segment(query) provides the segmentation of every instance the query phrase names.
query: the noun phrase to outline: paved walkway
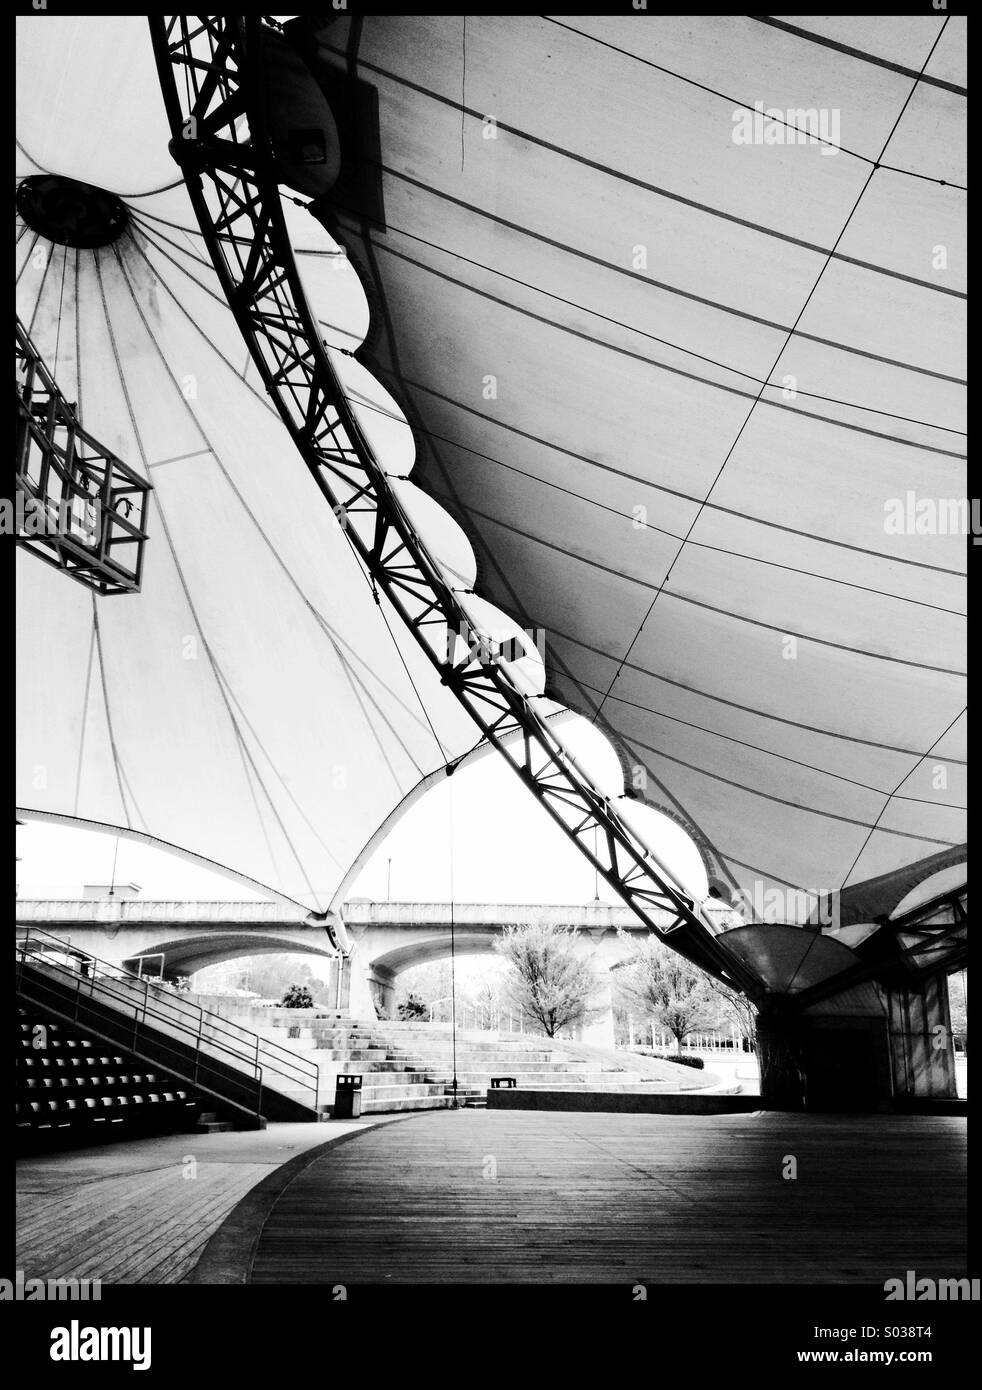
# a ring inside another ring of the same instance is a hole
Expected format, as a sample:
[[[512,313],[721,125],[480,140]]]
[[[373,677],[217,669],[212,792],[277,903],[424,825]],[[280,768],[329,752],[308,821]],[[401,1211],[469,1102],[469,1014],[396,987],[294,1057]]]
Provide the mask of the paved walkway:
[[[238,1233],[239,1255],[226,1240],[219,1267],[204,1254],[195,1282],[242,1281],[265,1284],[572,1283],[810,1283],[876,1284],[914,1268],[921,1276],[954,1277],[965,1275],[965,1120],[953,1117],[748,1114],[700,1118],[592,1113],[488,1112],[466,1110],[414,1116],[367,1132],[312,1160],[267,1202],[256,1205]],[[797,1178],[783,1177],[789,1157],[797,1161]]]
[[[271,1124],[263,1131],[173,1135],[140,1139],[22,1158],[16,1165],[16,1266],[28,1278],[98,1278],[103,1284],[180,1283],[194,1267],[204,1246],[225,1217],[255,1185],[306,1150],[368,1127],[366,1122],[334,1121],[324,1124]]]

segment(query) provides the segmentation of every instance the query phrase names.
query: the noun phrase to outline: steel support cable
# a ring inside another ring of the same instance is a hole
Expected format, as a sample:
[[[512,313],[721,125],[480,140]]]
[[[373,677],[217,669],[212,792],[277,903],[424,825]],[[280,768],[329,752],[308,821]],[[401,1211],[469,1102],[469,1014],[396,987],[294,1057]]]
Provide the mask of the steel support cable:
[[[818,32],[805,29],[769,16],[752,15],[747,17],[755,22],[782,30],[813,44],[831,49],[844,55],[910,78],[919,78],[922,84],[930,85],[967,98],[967,89],[949,81],[893,62],[878,55],[842,43]]]
[[[546,290],[537,285],[514,276],[389,223],[386,230],[415,241],[479,269],[623,329],[690,357],[770,390],[785,390],[782,384],[757,377],[752,373],[712,358],[628,323]],[[966,431],[920,419],[870,405],[865,405],[820,393],[796,388],[795,395],[838,405],[845,408],[962,437],[966,437]],[[211,268],[210,264],[191,251],[181,247],[163,233],[153,229],[155,235],[174,248],[200,264]],[[694,377],[693,379],[711,388],[728,389],[726,384],[707,377]],[[630,354],[658,369],[672,371],[672,365]],[[589,335],[584,335],[599,346],[615,351],[623,351],[620,347]],[[350,336],[346,331],[324,320],[317,320],[325,329]],[[202,282],[168,256],[177,269],[203,288]],[[556,320],[544,318],[541,321],[561,331],[573,331]],[[410,257],[402,257],[414,265],[436,274],[440,272]],[[497,302],[519,314],[527,314],[523,307],[499,300]],[[384,243],[373,239],[371,244],[376,248],[399,255]],[[833,425],[842,423],[834,417],[808,416]],[[471,290],[475,293],[483,293],[465,282],[454,280],[462,288]],[[897,363],[898,369],[917,371],[922,370],[911,365]],[[149,228],[143,225],[144,234],[152,241]],[[310,204],[298,203],[308,211]],[[862,355],[861,349],[848,349]],[[953,384],[964,384],[951,378]],[[152,242],[165,255],[158,243]],[[918,447],[925,447],[911,440]]]
[[[814,420],[834,428],[844,429],[931,454],[963,460],[966,456],[955,451],[889,434],[856,423],[803,410],[786,402],[764,398],[763,393],[769,386],[768,378],[756,393],[722,382],[713,381],[675,365],[657,361],[629,348],[607,342],[585,332],[521,307],[404,254],[393,247],[378,243],[378,248],[399,259],[409,262],[433,276],[453,284],[480,298],[562,333],[664,372],[728,394],[752,401],[752,409],[759,404],[772,409],[784,411],[800,419]],[[789,332],[767,377],[775,370],[795,333],[794,326]]]
[[[770,390],[785,390],[781,383],[760,378],[751,373],[709,357],[551,292],[390,224],[386,229],[421,243],[482,270],[652,341]],[[384,243],[373,240],[371,244],[377,249],[386,251],[432,274],[448,280],[473,293],[490,299],[513,312],[530,317],[555,329],[582,337],[600,347],[629,356],[656,369],[678,374],[705,386],[751,398],[751,393],[708,377],[685,372],[669,363],[664,363],[572,328],[554,319],[534,314],[518,305],[497,298],[461,280],[446,275],[425,263],[403,255]],[[966,431],[903,415],[896,412],[796,388],[796,396],[838,405],[843,408],[966,438]],[[860,428],[845,420],[799,411],[782,403],[765,399],[760,403],[776,406],[835,427]],[[870,430],[873,435],[920,449],[949,454],[920,441],[905,439]],[[155,247],[181,272],[202,288],[207,289],[197,278],[167,255],[144,227],[144,233]],[[180,247],[172,240],[154,229],[156,235],[169,245],[203,265],[209,264],[195,254]],[[352,336],[336,325],[319,319],[321,327],[336,333]],[[898,369],[917,371],[923,370],[910,364],[895,363]],[[955,384],[966,384],[953,378],[944,378]],[[847,349],[864,356],[862,349]],[[388,413],[377,407],[370,407],[383,414]],[[301,203],[305,210],[310,205]]]
[[[735,889],[739,886],[719,851],[702,828],[693,821],[685,808],[662,781],[652,773],[652,781],[674,806],[678,821],[694,841],[708,868],[711,863],[717,866],[723,877],[728,879]],[[491,565],[511,597],[516,612],[524,612],[523,607],[509,579],[503,571],[493,552],[483,546]],[[448,490],[462,514],[469,517],[468,511],[457,494],[452,476],[448,472],[438,451],[432,448],[433,455],[442,474]],[[613,748],[618,749],[621,743],[620,736],[605,723],[606,734]],[[480,529],[472,522],[474,533],[480,539]],[[557,664],[566,672],[565,664],[559,659]],[[594,854],[592,861],[596,872],[596,858]],[[553,652],[552,659],[556,665],[557,659]]]
[[[689,546],[722,554],[849,588],[959,617],[968,616],[965,612],[885,590],[786,564],[732,549],[689,539]],[[462,442],[416,424],[412,427],[415,434],[461,449],[510,472],[624,520],[635,523],[637,518],[586,495],[481,452]],[[376,406],[353,390],[348,396],[360,407],[402,424],[407,423],[405,417]],[[644,529],[680,541],[684,538],[677,533],[646,521]],[[493,516],[468,506],[467,516],[479,516],[495,524],[508,525]],[[893,559],[877,552],[867,552],[875,558]],[[826,539],[816,535],[810,538],[820,543]],[[754,517],[746,516],[745,520],[754,521]]]
[[[271,865],[275,868],[275,858],[252,782],[253,775],[265,795],[274,818],[312,896],[316,899],[305,868],[253,757],[246,745],[241,729],[230,704],[231,688],[204,633],[176,548],[170,533],[161,499],[158,494],[157,507],[162,529],[190,612],[199,635],[235,736],[258,822],[270,856]],[[99,255],[96,251],[95,266],[106,323],[119,379],[134,436],[145,468],[147,464],[146,454],[118,349],[102,278]],[[257,740],[258,745],[282,783],[282,779],[262,744]],[[113,247],[114,253],[119,264],[118,247]],[[328,848],[323,846],[331,858],[335,858]],[[141,813],[141,820],[147,825]]]
[[[407,389],[420,390],[442,402],[499,429],[590,467],[595,470],[679,499],[698,504],[702,499],[697,495],[674,488],[566,448],[542,437],[486,414],[464,403],[445,396],[422,383],[406,379],[379,365],[376,374],[398,380]],[[709,501],[705,503],[705,509],[795,536],[880,560],[965,579],[965,572],[879,551],[828,536],[819,535],[768,518],[750,515],[740,510]],[[499,460],[458,441],[446,439],[446,442],[495,464],[499,464]],[[444,438],[424,430],[429,438]]]
[[[763,800],[814,816],[872,830],[878,828],[878,820],[873,823],[788,799],[763,790],[750,784],[726,777],[719,773],[689,762],[679,757],[632,737],[631,744],[699,775]],[[885,827],[881,832],[899,838],[916,840],[940,845],[947,848],[956,846],[961,840],[954,841],[930,835]],[[962,808],[950,807],[943,803],[931,803],[918,799],[923,804],[931,805],[940,810],[957,810]],[[892,799],[893,793],[879,793]],[[909,770],[903,781],[910,775]]]
[[[229,478],[230,484],[250,517],[253,521],[262,538],[281,565],[297,589],[299,595],[307,605],[325,631],[333,645],[340,643],[348,649],[350,655],[362,665],[381,686],[399,704],[401,708],[415,720],[416,716],[412,714],[407,705],[403,704],[402,700],[354,650],[349,647],[335,631],[319,611],[313,608],[309,601],[299,588],[291,573],[287,568],[278,553],[272,545],[258,520],[251,511]],[[195,329],[216,353],[230,370],[235,373],[235,369],[218,347],[208,336],[201,327],[188,313],[186,307],[182,304],[169,285],[158,277],[161,283],[177,306],[189,320]],[[445,759],[446,753],[433,727],[419,692],[414,683],[397,642],[392,634],[383,609],[382,614],[383,620],[395,645],[398,655],[422,710],[424,716]],[[265,395],[261,395],[251,383],[243,381],[244,385],[266,409],[279,418],[279,413],[269,401]],[[226,301],[195,279],[194,283],[198,284],[202,290],[209,294],[219,302],[225,305]],[[370,700],[375,704],[374,698],[370,695],[364,682],[360,677],[354,677],[354,673],[352,673],[353,678],[358,680]],[[152,271],[153,267],[142,248],[138,248]],[[214,456],[224,472],[224,468],[214,451],[210,446],[208,451]],[[339,659],[346,668],[346,662],[339,652]],[[153,464],[148,467],[158,467],[163,460]],[[364,569],[360,563],[358,569],[364,574]],[[411,761],[415,761],[405,749]],[[422,773],[422,769],[417,766],[417,770]],[[168,261],[173,259],[167,256]],[[382,714],[383,720],[387,717]]]
[[[110,749],[121,805],[126,821],[127,828],[132,828],[132,821],[124,790],[121,764],[115,735],[106,679],[96,598],[94,592],[91,594],[92,610],[92,627]],[[142,814],[135,808],[142,821]]]
[[[824,256],[833,254],[826,248],[694,200],[567,149],[499,120],[496,128],[526,142],[632,186],[693,209]],[[445,96],[369,61],[359,58],[358,66],[447,107],[458,111],[461,105],[456,99]],[[888,268],[838,253],[834,259],[892,278],[909,278]],[[464,108],[464,113],[483,124],[486,114],[473,108]],[[323,50],[344,58],[344,51],[323,42]],[[943,287],[925,286],[942,293],[952,293]]]
[[[945,608],[941,605],[930,604],[923,600],[914,599],[907,596],[898,595],[866,585],[862,585],[830,576],[767,560],[762,557],[752,555],[724,547],[714,546],[705,542],[693,541],[689,540],[689,544],[698,548],[705,549],[718,553],[731,555],[738,558],[742,558],[755,563],[763,564],[789,572],[800,574],[818,579],[824,582],[837,584],[918,606],[927,607],[936,611],[949,613],[956,616],[965,616],[958,610]],[[473,449],[460,441],[450,439],[435,432],[417,427],[418,432],[429,438],[436,439],[456,447],[462,448],[501,467],[505,468],[540,484],[554,489],[578,500],[633,522],[634,518],[602,503],[597,500],[563,487],[546,479],[542,479],[533,474]],[[382,408],[352,392],[351,397],[356,400],[360,407],[402,423],[406,423],[404,417]],[[910,420],[909,417],[904,417],[893,415],[889,412],[876,411],[873,407],[852,406],[851,408],[866,410],[892,418],[907,420],[911,423],[923,424],[930,428],[941,429],[951,433],[962,433],[959,431],[950,430],[946,427],[929,425],[928,422]],[[676,533],[649,523],[647,528],[673,539],[682,540],[683,538]],[[190,277],[197,284],[214,298],[218,298],[194,277]],[[258,399],[262,399],[269,409],[274,409],[257,393],[253,387],[249,386]],[[823,542],[827,538],[815,536],[811,538]],[[173,264],[172,258],[162,251],[161,254],[165,255]],[[182,267],[178,266],[178,270],[188,274]],[[176,245],[167,238],[164,238],[169,244]],[[833,400],[828,397],[816,397],[820,399]],[[485,518],[495,522],[495,518],[489,517]],[[799,393],[813,395],[816,393]],[[894,559],[884,555],[883,558]],[[332,327],[325,323],[324,327]],[[877,552],[867,552],[873,555]],[[845,405],[850,403],[838,402]],[[745,518],[751,520],[755,518]]]
[[[968,617],[964,611],[937,604],[808,570],[728,548],[690,539],[687,543],[690,547],[728,556],[847,588],[957,617]],[[558,546],[535,534],[523,531],[492,515],[472,507],[468,509],[468,516],[477,516],[502,528],[531,539],[589,565],[609,572],[646,587],[654,587],[650,582],[626,574],[619,568],[605,566],[565,546]],[[530,480],[555,489],[565,495],[593,506],[634,524],[636,518],[583,495],[509,465],[500,465]],[[643,528],[682,542],[683,536],[646,521]],[[457,442],[424,430],[423,435],[453,445]]]
[[[77,815],[79,802],[90,698],[91,681],[96,640],[95,623],[93,620],[90,638],[88,658],[83,692],[81,722],[73,804],[73,811]]]
[[[372,592],[388,633],[418,702],[445,764],[447,760],[447,751],[437,733],[423,699],[409,668],[399,643],[389,623],[374,583],[371,583]]]
[[[785,390],[781,383],[758,377],[753,373],[718,360],[550,291],[389,223],[385,232],[393,232],[481,270],[644,338],[770,390]],[[859,411],[964,437],[967,432],[872,406],[844,400],[821,393],[808,391],[795,387],[795,395],[842,406],[847,409]],[[619,352],[618,345],[584,334],[599,346]],[[724,388],[725,384],[706,377],[695,378],[706,386]],[[529,312],[517,305],[495,300],[520,315]],[[551,319],[539,319],[558,330],[566,330],[568,326]],[[439,274],[434,268],[408,257],[403,257],[420,268]],[[642,358],[658,369],[671,370],[670,364]],[[376,248],[396,254],[386,243],[372,239]],[[454,282],[476,293],[484,293],[462,281]],[[817,417],[830,424],[841,423],[834,417]]]
[[[74,805],[77,812],[85,734],[88,712],[88,692],[94,653],[98,670],[111,755],[122,809],[126,820],[127,828],[132,828],[132,821],[124,790],[124,784],[129,790],[136,814],[146,827],[146,822],[134,797],[124,774],[116,740],[108,692],[96,595],[94,590],[91,595],[92,624],[85,699],[80,740]],[[82,395],[82,359],[77,355],[76,364],[79,405],[80,410]],[[78,319],[80,302],[78,278],[76,274],[75,289],[76,335],[78,331]]]
[[[48,275],[53,258],[51,254],[51,243],[46,242],[41,245],[44,252],[44,264],[40,281],[32,309],[30,319],[26,327],[27,335],[33,338],[35,323],[47,282]],[[24,270],[30,262],[33,255],[33,246],[32,251],[25,262]],[[36,234],[34,244],[38,244],[40,237]]]
[[[150,197],[160,193],[168,191],[181,185],[184,180],[180,179],[142,192],[119,193],[115,195],[122,199]],[[55,177],[52,170],[46,168],[27,151],[20,139],[15,137],[15,144],[18,150],[38,169],[44,174]],[[21,179],[15,176],[18,183]]]
[[[907,770],[892,792],[887,795],[874,823],[870,828],[853,862],[842,881],[842,887],[844,887],[875,832],[879,829],[883,834],[883,829],[879,823],[889,807],[894,795],[915,771],[923,760],[930,756],[934,749],[959,721],[966,712],[966,707],[963,707],[934,741],[926,753],[920,756],[914,766]]]
[[[656,63],[642,55],[632,52],[559,20],[546,16],[539,16],[544,20],[580,37],[619,54],[698,90],[723,100],[732,106],[748,112],[755,109],[744,102],[709,86]],[[960,191],[967,191],[966,187],[951,181],[890,165],[886,165],[845,146],[817,135],[782,118],[768,115],[764,111],[763,116],[772,124],[783,126],[796,134],[805,134],[814,142],[841,152],[866,164],[942,186],[955,188]]]
[[[376,589],[370,578],[367,574],[362,564],[359,563],[358,568],[360,573],[364,575],[370,586],[377,605],[378,605],[382,619],[402,666],[408,680],[427,724],[440,752],[442,760],[446,763],[447,755],[447,751],[444,746],[437,733],[415,681],[410,672],[403,653],[395,636],[393,633],[384,609],[379,601],[378,594]],[[205,339],[213,349],[222,359],[231,370],[235,370],[218,348],[212,341],[203,331],[199,325],[195,324],[196,329]],[[262,402],[264,406],[278,416],[278,413],[265,397],[260,395],[248,382],[245,382],[246,387]],[[224,304],[225,300],[220,300],[217,295],[199,282],[195,277],[191,277],[194,281],[194,283],[199,285],[201,289],[208,293],[215,299]],[[316,615],[321,624],[330,635],[331,633],[330,627],[318,612]],[[166,282],[163,282],[168,291],[182,309],[186,316],[187,311],[179,302],[170,287],[166,286]],[[268,545],[270,544],[257,520],[253,518],[261,534]],[[417,769],[422,775],[422,770],[406,749],[407,754],[417,767]],[[312,612],[316,612],[309,603],[305,596],[302,596],[310,608]],[[372,671],[372,675],[378,680],[381,679]],[[380,682],[384,688],[388,689],[384,682]],[[217,455],[214,455],[214,450],[209,450],[217,459]],[[399,698],[394,696],[394,692],[389,691],[390,694],[393,694],[394,698]],[[409,712],[407,706],[401,706],[404,708]],[[237,494],[237,489],[232,488]],[[173,258],[167,257],[168,261]],[[178,266],[178,271],[182,268]],[[244,500],[242,505],[245,506]],[[399,700],[400,705],[403,703]],[[372,670],[370,667],[366,669]],[[383,715],[383,719],[387,718]],[[249,513],[252,516],[251,510]],[[334,640],[332,635],[331,640]],[[370,700],[373,697],[369,696]],[[145,253],[143,253],[146,260]],[[163,255],[167,254],[162,252]],[[275,550],[273,553],[276,554]],[[223,472],[225,471],[223,467]],[[220,466],[221,464],[219,459]]]
[[[739,887],[732,874],[728,872],[727,865],[731,864],[748,871],[758,877],[780,883],[803,892],[813,891],[791,881],[784,875],[747,863],[732,853],[719,849],[708,836],[702,827],[696,827],[698,835],[690,828],[689,832],[700,844],[704,844],[718,863],[722,872],[735,887]],[[807,728],[810,732],[827,733],[824,731],[797,724],[793,721],[738,705],[721,697],[711,696],[675,681],[666,681],[670,684],[739,709],[797,727]],[[584,697],[583,703],[589,707],[594,702],[584,695],[585,690],[590,690],[598,694],[604,693],[583,680],[572,675],[562,660],[554,651],[550,653],[554,667],[559,667],[567,680],[575,685],[578,693]],[[672,802],[686,819],[687,825],[695,824],[689,821],[689,814],[664,782],[644,759],[634,758],[636,763],[645,767],[649,777]],[[929,754],[920,754],[915,750],[893,747],[888,745],[876,744],[868,740],[849,739],[856,742],[915,757],[920,761]],[[618,743],[624,746],[629,755],[633,756],[632,749],[636,740],[628,738],[619,731],[616,735]],[[960,766],[965,765],[965,760],[946,756],[946,762]],[[612,695],[611,699],[619,703],[634,704]],[[661,712],[636,705],[649,713],[657,715]],[[826,734],[830,737],[846,740],[845,735]],[[963,808],[943,806],[943,809],[961,809]],[[613,731],[609,731],[609,736],[613,737]],[[915,798],[902,798],[909,801]],[[610,729],[604,721],[604,727]],[[664,681],[668,678],[658,677]],[[927,803],[934,805],[940,803]]]
[[[697,696],[755,716],[838,741],[853,743],[863,747],[871,747],[894,753],[919,757],[926,756],[917,750],[815,726],[717,695],[682,681],[671,678],[629,661],[626,668]],[[616,657],[569,634],[553,629],[553,637],[573,644],[613,662]],[[604,694],[601,689],[572,674],[561,658],[556,658],[565,673],[578,687],[591,690],[598,694]],[[653,714],[661,713],[649,706],[611,694],[610,700]],[[965,766],[966,759],[949,758],[949,762]]]
[[[808,633],[792,630],[789,626],[765,621],[671,589],[666,592],[668,598],[698,607],[735,621],[837,650],[842,650],[871,659],[963,678],[967,678],[968,672],[954,668],[948,668],[864,648]],[[567,556],[588,567],[624,579],[644,589],[656,589],[656,599],[668,577],[659,585],[624,573],[622,568],[607,565],[570,550],[565,546],[495,518],[488,517],[474,509],[472,514],[479,516],[504,530]]]
[[[733,736],[655,709],[647,708],[646,712],[669,721],[767,756],[878,795],[889,795],[887,789],[874,786],[804,761]],[[967,811],[969,807],[917,797],[894,794],[895,799],[956,811]],[[621,735],[625,740],[630,737],[631,745],[639,747],[675,762],[680,762],[678,758],[642,741],[635,736]],[[694,768],[693,770],[705,772],[707,776],[716,776],[705,769]],[[757,790],[746,786],[747,790]]]
[[[450,917],[451,971],[451,1017],[452,1061],[453,1077],[452,1082],[453,1108],[458,1108],[458,1090],[456,1036],[456,988],[455,965],[455,916],[454,851],[454,804],[452,776],[457,767],[448,768],[448,794]]]
[[[182,391],[178,392],[185,411],[233,494],[252,523],[270,554],[307,610],[324,633],[346,677],[364,718],[369,734],[375,741],[397,788],[402,793],[402,787],[388,754],[365,708],[356,684],[360,686],[418,773],[424,772],[367,688],[349,667],[328,625],[303,591],[229,473],[218,451],[212,443]],[[170,375],[165,355],[145,315],[121,259],[117,254],[120,270],[136,311],[166,373]],[[338,866],[342,867],[324,843],[298,804],[294,802],[312,832]],[[214,348],[209,338],[204,334],[206,342]],[[262,747],[261,742],[256,738],[257,746]]]
[[[522,224],[516,223],[385,165],[380,165],[382,173],[501,227],[640,284],[777,332],[787,333],[788,326],[739,308],[710,299],[670,283],[656,280],[647,274],[606,260],[591,253],[559,241]],[[796,336],[805,341],[911,372],[961,385],[966,385],[964,380],[920,366],[885,357],[853,346],[799,330]],[[892,271],[838,255],[837,260],[911,284],[918,288],[964,300],[968,299],[966,292],[920,280],[899,271]],[[158,217],[144,209],[140,215],[192,235],[196,234],[191,229]],[[296,255],[329,256],[333,253],[312,248],[298,248]],[[225,233],[220,239],[230,244],[236,243],[236,236]],[[803,245],[816,254],[826,255],[824,248]],[[307,208],[307,203],[291,197],[291,201]]]
[[[845,221],[788,334],[787,338],[768,373],[768,378],[774,372],[823,277],[876,171],[875,164],[871,169]],[[707,502],[745,430],[762,395],[762,389],[753,402],[716,475],[687,531],[686,541],[695,527]],[[636,643],[659,596],[664,590],[676,562],[685,548],[684,539],[654,597],[611,682],[608,694]],[[886,150],[917,88],[915,79],[885,141],[881,153]],[[950,17],[946,17],[922,68],[926,67],[947,27]],[[598,715],[602,709],[605,700],[601,700]]]

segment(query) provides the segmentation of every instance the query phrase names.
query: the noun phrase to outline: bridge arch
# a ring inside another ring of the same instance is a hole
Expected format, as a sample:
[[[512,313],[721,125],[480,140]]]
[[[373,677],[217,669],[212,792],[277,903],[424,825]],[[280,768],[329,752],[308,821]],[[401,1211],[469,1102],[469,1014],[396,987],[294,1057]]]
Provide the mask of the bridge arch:
[[[301,936],[293,937],[287,934],[263,934],[252,931],[247,933],[202,934],[195,936],[183,936],[159,942],[151,937],[150,943],[124,958],[122,965],[127,966],[142,956],[163,956],[165,974],[190,975],[209,966],[248,956],[277,953],[302,954],[335,960],[335,952],[327,945]]]
[[[393,979],[407,970],[428,963],[451,957],[451,940],[448,933],[441,931],[418,940],[407,942],[380,952],[372,957],[368,964],[370,969]],[[501,935],[500,931],[490,927],[470,927],[454,933],[453,954],[459,956],[490,955],[493,951],[495,942]]]

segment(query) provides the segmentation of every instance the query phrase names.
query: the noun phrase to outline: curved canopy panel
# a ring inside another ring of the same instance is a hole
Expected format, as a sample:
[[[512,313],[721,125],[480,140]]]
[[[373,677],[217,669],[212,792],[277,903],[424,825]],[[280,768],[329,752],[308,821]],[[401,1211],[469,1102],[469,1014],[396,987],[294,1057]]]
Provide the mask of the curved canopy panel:
[[[240,872],[305,907],[323,909],[374,831],[422,778],[472,747],[479,733],[383,602],[380,606],[335,517],[265,396],[214,273],[174,162],[145,18],[91,21],[43,15],[20,23],[18,176],[63,175],[118,195],[129,216],[112,244],[83,249],[52,240],[20,219],[17,226],[18,314],[38,353],[88,431],[152,486],[141,592],[103,597],[29,555],[19,556],[19,806],[132,829]],[[368,327],[364,291],[346,257],[315,220],[306,215],[295,233],[301,271],[318,314],[338,313],[335,341],[339,349]],[[455,524],[447,518],[445,544],[463,572],[474,564]]]
[[[945,16],[779,20],[738,17],[527,18],[487,15],[294,21],[324,91],[357,88],[378,109],[378,145],[354,152],[379,186],[331,205],[331,225],[363,269],[381,329],[360,356],[390,389],[416,433],[416,477],[458,517],[477,550],[483,594],[544,633],[549,690],[611,733],[628,766],[642,771],[647,801],[685,820],[717,879],[752,899],[755,889],[826,894],[902,868],[963,841],[966,794],[964,561],[965,19]]]
[[[843,891],[837,905],[838,920],[843,925],[901,916],[943,895],[954,892],[967,882],[967,845],[963,844],[930,856],[919,862],[862,883]]]
[[[849,946],[837,940],[792,926],[773,923],[756,923],[724,932],[727,947],[751,969],[773,993],[785,995],[799,993],[826,980],[842,975],[857,963],[858,958]]]

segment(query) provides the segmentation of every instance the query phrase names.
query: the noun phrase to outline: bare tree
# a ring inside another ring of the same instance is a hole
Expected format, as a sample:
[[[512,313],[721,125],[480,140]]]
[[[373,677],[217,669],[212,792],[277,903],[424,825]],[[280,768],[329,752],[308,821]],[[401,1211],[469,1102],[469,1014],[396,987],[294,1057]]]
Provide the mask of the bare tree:
[[[497,1027],[500,1014],[501,996],[501,990],[499,982],[493,979],[485,979],[478,987],[471,1001],[478,1014],[481,1029],[490,1030]]]
[[[590,1004],[600,985],[590,956],[584,955],[578,944],[576,929],[550,925],[530,924],[507,928],[494,949],[506,963],[501,985],[502,993],[512,1007],[522,1010],[547,1037],[554,1038],[560,1030],[590,1021],[596,1011]]]
[[[614,972],[618,993],[626,1006],[651,1016],[675,1037],[679,1055],[686,1035],[696,1030],[710,1027],[716,1016],[716,1005],[706,974],[676,952],[663,945],[655,936],[639,940],[622,938],[632,951],[631,957]]]
[[[756,1052],[756,1027],[757,1015],[755,1006],[748,998],[707,974],[706,981],[709,989],[719,1000],[724,1012],[730,1016],[747,1039]]]

